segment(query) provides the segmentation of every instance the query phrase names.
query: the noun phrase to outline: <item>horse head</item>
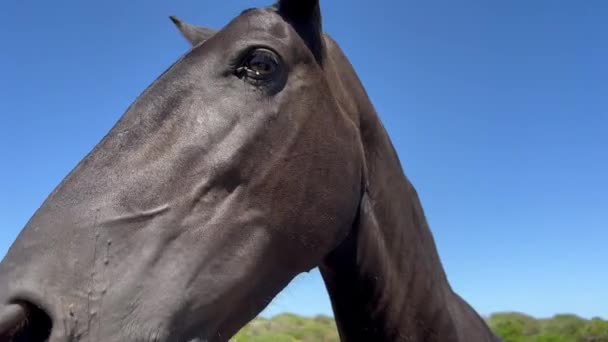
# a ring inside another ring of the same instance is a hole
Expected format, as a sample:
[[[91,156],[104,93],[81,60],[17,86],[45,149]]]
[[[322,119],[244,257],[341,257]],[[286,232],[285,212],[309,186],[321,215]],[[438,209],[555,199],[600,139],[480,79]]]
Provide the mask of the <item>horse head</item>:
[[[171,18],[192,48],[144,91],[102,140],[51,193],[24,228],[0,265],[0,339],[12,341],[225,341],[259,313],[296,275],[320,266],[332,299],[342,339],[371,338],[396,339],[400,333],[398,319],[409,316],[403,327],[414,331],[412,336],[451,336],[458,322],[451,314],[460,310],[445,300],[451,294],[412,187],[404,177],[398,158],[357,76],[336,43],[323,32],[318,0],[281,0],[274,6],[244,11],[219,31],[199,27]],[[405,290],[428,302],[431,312],[420,311]],[[426,275],[406,286],[400,277],[404,271]],[[400,286],[393,309],[386,296]],[[416,321],[432,322],[419,334]],[[433,316],[443,325],[433,331]],[[358,297],[366,303],[356,308]]]

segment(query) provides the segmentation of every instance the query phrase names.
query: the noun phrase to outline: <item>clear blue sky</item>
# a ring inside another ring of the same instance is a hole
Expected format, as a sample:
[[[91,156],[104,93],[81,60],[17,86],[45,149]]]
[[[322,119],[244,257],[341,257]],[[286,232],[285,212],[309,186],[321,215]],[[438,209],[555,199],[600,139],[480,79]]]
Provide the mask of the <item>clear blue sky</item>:
[[[608,39],[608,3],[604,0],[568,1],[543,0],[479,1],[373,1],[322,0],[326,30],[339,42],[355,66],[387,128],[408,174],[419,191],[452,286],[483,314],[505,310],[517,310],[543,317],[559,312],[608,317]],[[270,4],[265,1],[158,0],[52,1],[28,1],[6,0],[0,13],[0,256],[46,196],[111,127],[140,92],[188,48],[167,18],[172,13],[192,22],[220,27],[246,7]],[[266,316],[285,311],[310,314],[331,312],[318,272],[297,278],[265,312]]]

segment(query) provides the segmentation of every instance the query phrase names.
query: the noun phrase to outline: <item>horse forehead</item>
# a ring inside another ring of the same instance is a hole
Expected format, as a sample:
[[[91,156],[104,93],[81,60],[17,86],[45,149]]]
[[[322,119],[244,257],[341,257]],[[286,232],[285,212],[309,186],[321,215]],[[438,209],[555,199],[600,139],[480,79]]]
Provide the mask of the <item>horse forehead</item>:
[[[251,8],[244,11],[233,20],[234,29],[240,33],[245,34],[257,31],[258,32],[265,32],[270,34],[276,38],[282,39],[288,37],[289,30],[288,29],[289,26],[275,10],[271,8]]]

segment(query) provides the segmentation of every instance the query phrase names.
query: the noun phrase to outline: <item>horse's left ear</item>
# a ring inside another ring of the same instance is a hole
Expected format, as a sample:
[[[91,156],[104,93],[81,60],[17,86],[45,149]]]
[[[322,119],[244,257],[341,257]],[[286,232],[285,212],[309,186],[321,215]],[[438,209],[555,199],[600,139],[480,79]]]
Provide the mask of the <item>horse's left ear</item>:
[[[314,19],[313,17],[318,16],[320,20],[320,9],[319,0],[280,0],[278,4],[281,13],[291,19],[307,20]]]
[[[321,14],[319,0],[279,0],[277,5],[279,13],[290,23],[306,43],[319,63],[322,63],[323,47],[323,35]]]
[[[215,30],[203,27],[194,26],[184,22],[174,16],[170,16],[171,21],[175,24],[178,29],[186,39],[193,47],[207,40],[215,34]]]

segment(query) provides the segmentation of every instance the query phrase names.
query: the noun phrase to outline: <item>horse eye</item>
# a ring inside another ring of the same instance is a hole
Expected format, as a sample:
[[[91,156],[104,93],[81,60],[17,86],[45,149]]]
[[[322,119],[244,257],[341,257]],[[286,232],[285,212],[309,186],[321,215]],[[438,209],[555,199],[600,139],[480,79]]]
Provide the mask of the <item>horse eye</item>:
[[[251,79],[260,81],[270,79],[275,74],[279,67],[278,57],[272,51],[265,49],[255,49],[245,58],[241,67],[236,70],[240,77],[245,76]]]

